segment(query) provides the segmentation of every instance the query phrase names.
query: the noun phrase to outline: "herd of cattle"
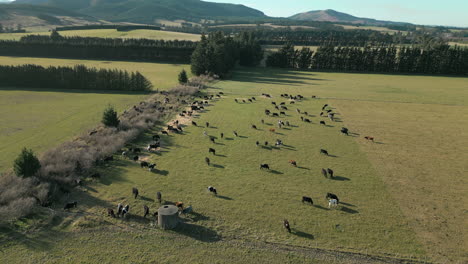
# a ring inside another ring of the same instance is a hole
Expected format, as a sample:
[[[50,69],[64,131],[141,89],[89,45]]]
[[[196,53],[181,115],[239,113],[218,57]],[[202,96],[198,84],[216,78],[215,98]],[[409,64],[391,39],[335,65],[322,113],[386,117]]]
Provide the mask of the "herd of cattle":
[[[224,93],[220,91],[217,95],[204,96],[203,100],[195,101],[191,104],[189,110],[185,110],[178,114],[181,117],[192,117],[195,111],[203,111],[205,106],[209,104],[209,100],[213,100],[214,96],[220,98]],[[143,150],[139,148],[131,148],[122,152],[122,156],[128,157],[134,161],[140,163],[141,168],[146,168],[150,171],[156,170],[156,164],[142,160],[139,155]],[[290,109],[286,106],[286,102],[270,102],[278,112],[274,112],[265,108],[264,114],[270,117],[277,117],[286,116],[286,111]],[[119,202],[116,212],[111,208],[106,209],[108,216],[125,218],[129,213],[130,207],[128,204],[124,206]],[[183,127],[177,119],[160,132],[163,135],[169,135],[169,133],[183,133]],[[152,137],[153,141],[147,145],[146,149],[148,152],[157,151],[161,148],[161,136],[157,134]],[[320,113],[320,117],[328,117],[332,122],[336,120],[335,115],[328,104],[324,104]],[[281,97],[289,100],[290,108],[297,102],[303,101],[304,97],[300,95],[281,94]],[[339,199],[337,195],[332,193],[326,193],[325,198],[328,202],[329,208],[336,207],[339,203]],[[296,111],[300,116],[301,122],[311,123],[312,121],[304,116],[309,117],[308,112],[304,112],[297,108]],[[191,206],[184,208],[182,201],[175,204],[179,208],[181,214],[187,214],[193,211]],[[327,178],[334,178],[334,171],[330,168],[321,168],[321,174]],[[257,98],[252,97],[247,99],[233,99],[237,103],[257,102]],[[278,120],[278,129],[291,126],[289,121]],[[313,198],[306,196],[302,196],[302,203],[314,204]],[[150,213],[149,206],[143,205],[143,217],[146,218]],[[65,204],[64,209],[67,210],[77,206],[77,202],[73,202]],[[214,195],[218,195],[217,189],[210,185],[206,190]],[[284,228],[289,232],[291,232],[289,221],[285,219],[283,223]],[[262,162],[259,167],[260,169],[271,170],[270,165]],[[136,200],[140,191],[136,188],[132,188],[132,194]],[[209,136],[205,130],[202,135],[209,137],[210,141],[215,143],[215,136]],[[207,151],[216,157],[216,150],[210,146]],[[349,135],[349,130],[343,126],[340,131],[345,135]],[[161,205],[162,200],[162,196],[161,192],[157,192],[156,197]],[[275,143],[275,147],[279,147],[283,145],[282,140],[277,139]],[[330,156],[329,152],[325,149],[320,149],[320,154]],[[297,162],[294,160],[288,160],[292,166],[297,167]],[[209,167],[211,163],[210,158],[205,157],[205,162]],[[366,136],[365,140],[374,141],[374,137]],[[266,98],[273,98],[270,94],[261,94]],[[195,121],[190,121],[193,126],[200,127]],[[275,133],[276,129],[270,127],[269,132]],[[326,122],[322,119],[319,123],[326,126]],[[233,131],[234,137],[240,137],[237,132]],[[257,130],[257,126],[252,123],[251,128]],[[171,103],[167,97],[164,101],[166,104]],[[204,127],[209,128],[210,124],[206,122]],[[263,144],[267,147],[269,143],[266,140]],[[224,137],[224,133],[220,133],[221,140]],[[112,156],[105,158],[113,161]],[[157,218],[157,211],[152,214]],[[261,119],[261,124],[265,123],[264,119]],[[189,104],[183,100],[182,104]],[[99,174],[92,177],[99,178]],[[258,140],[256,146],[261,144]],[[313,95],[312,98],[317,98]]]

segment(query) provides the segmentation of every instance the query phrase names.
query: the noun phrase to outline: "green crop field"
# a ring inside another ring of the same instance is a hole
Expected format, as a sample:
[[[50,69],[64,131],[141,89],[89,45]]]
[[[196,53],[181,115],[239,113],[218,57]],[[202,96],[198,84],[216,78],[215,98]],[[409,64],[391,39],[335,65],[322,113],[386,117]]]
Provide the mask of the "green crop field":
[[[31,148],[39,153],[95,126],[100,121],[101,113],[107,104],[111,104],[121,111],[133,105],[143,99],[146,95],[135,93],[72,91],[44,91],[32,89],[0,88],[0,171],[10,167],[14,159],[23,146]],[[7,65],[36,64],[46,66],[72,66],[78,64],[83,64],[90,67],[125,69],[129,71],[139,71],[147,77],[154,85],[154,89],[165,90],[177,84],[177,76],[182,68],[188,69],[188,65],[176,65],[166,64],[94,61],[35,58],[0,57],[0,64]]]
[[[99,181],[89,181],[54,206],[54,214],[48,218],[40,217],[17,223],[19,231],[5,230],[0,235],[1,246],[0,256],[8,262],[81,262],[126,263],[131,262],[170,263],[234,263],[249,262],[298,263],[379,263],[377,259],[367,259],[354,255],[340,255],[336,251],[397,258],[457,262],[466,261],[466,231],[463,227],[467,180],[463,176],[466,158],[465,144],[468,115],[466,78],[301,72],[265,69],[238,69],[231,80],[214,83],[208,93],[224,92],[223,98],[213,101],[206,111],[195,117],[198,127],[189,125],[181,135],[163,136],[163,147],[161,153],[144,155],[149,161],[157,163],[158,170],[153,173],[120,156],[111,165],[95,168],[102,176]],[[153,212],[160,206],[155,198],[157,190],[162,192],[164,202],[182,201],[186,205],[192,205],[195,213],[183,218],[185,222],[173,231],[163,231],[153,227],[150,220],[141,217],[145,203]],[[117,203],[130,204],[130,217],[125,220],[106,217],[106,208],[115,207]],[[272,101],[287,103],[286,115],[276,118],[265,116],[264,109],[275,111]],[[338,194],[341,204],[335,209],[329,209],[324,195],[328,192]],[[333,122],[319,116],[324,103],[337,114],[338,120]],[[305,100],[292,104],[279,96],[283,93],[304,95]],[[62,203],[72,200],[78,201],[78,208],[66,213],[61,210]],[[320,168],[333,168],[336,179],[325,179],[320,173]],[[302,122],[296,108],[307,111],[311,123]],[[140,138],[135,144],[144,147],[150,140],[152,132]],[[313,206],[301,203],[301,196],[311,196],[315,202]],[[285,218],[291,223],[292,233],[287,233],[281,225]],[[218,189],[218,197],[208,194],[205,188],[211,185]],[[276,126],[278,119],[291,122],[292,126],[280,128]],[[234,98],[245,99],[257,97],[252,103],[235,103]],[[140,198],[134,199],[131,195],[132,186],[140,189]],[[349,137],[339,133],[342,126],[348,127],[352,133]],[[261,163],[270,164],[271,171],[258,169]],[[284,146],[272,147],[277,138],[283,140]],[[364,136],[375,136],[375,143],[364,141]],[[216,137],[216,143],[210,142],[203,132]],[[327,149],[332,156],[320,155],[320,148]],[[269,142],[268,146],[256,146],[255,141]],[[297,160],[298,168],[288,164],[288,160]],[[211,157],[211,166],[205,165],[204,157]],[[216,155],[208,154],[209,147],[216,149]],[[261,93],[270,93],[273,99],[262,97]],[[42,224],[42,231],[30,230]],[[327,126],[319,125],[320,120],[327,121]],[[237,130],[239,137],[232,135]],[[258,129],[250,128],[253,123]]]
[[[106,38],[144,38],[148,39],[165,40],[180,40],[199,41],[201,35],[176,32],[165,31],[149,30],[136,30],[120,32],[115,29],[94,29],[92,30],[81,30],[59,31],[60,35],[65,36],[97,37]],[[23,36],[32,34],[39,35],[50,35],[50,32],[33,32],[29,33],[0,33],[0,40],[19,40]]]

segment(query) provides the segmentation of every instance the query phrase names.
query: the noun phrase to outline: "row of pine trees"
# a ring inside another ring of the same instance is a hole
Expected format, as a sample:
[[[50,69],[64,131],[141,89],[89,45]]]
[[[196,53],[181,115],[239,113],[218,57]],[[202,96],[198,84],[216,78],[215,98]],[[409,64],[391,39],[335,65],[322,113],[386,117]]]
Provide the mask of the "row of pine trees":
[[[287,44],[278,51],[269,55],[266,61],[266,66],[271,67],[336,71],[363,72],[400,73],[423,74],[468,75],[468,50],[460,47],[452,47],[445,45],[426,50],[419,47],[369,47],[361,48],[357,47],[325,46],[320,47],[315,51],[305,47],[297,51],[293,45]]]
[[[22,65],[18,66],[0,66],[0,86],[5,87],[15,87],[47,89],[57,89],[100,90],[131,91],[151,91],[152,87],[151,82],[138,72],[129,72],[121,70],[114,70],[90,68],[81,65],[77,65],[73,67],[55,67],[51,66],[46,68],[36,65]]]

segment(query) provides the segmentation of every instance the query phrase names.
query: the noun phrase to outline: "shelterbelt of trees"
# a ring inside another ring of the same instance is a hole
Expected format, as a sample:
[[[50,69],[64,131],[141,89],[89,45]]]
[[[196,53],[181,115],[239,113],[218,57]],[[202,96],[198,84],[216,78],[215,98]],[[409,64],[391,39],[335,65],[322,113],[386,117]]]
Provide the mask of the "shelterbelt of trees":
[[[143,39],[124,39],[84,37],[62,37],[55,31],[49,36],[30,35],[22,37],[19,41],[0,41],[0,55],[5,56],[46,57],[86,59],[121,60],[131,60],[159,62],[189,63],[191,54],[192,54],[197,44],[196,42],[175,40],[171,41]]]
[[[414,47],[405,47],[401,48],[393,47],[367,47],[363,48],[355,47],[345,47],[328,45],[319,47],[315,52],[306,47],[301,50],[296,50],[292,44],[284,45],[278,52],[270,54],[267,59],[266,65],[270,67],[305,69],[336,71],[369,72],[394,73],[427,74],[462,75],[468,75],[468,49],[460,47],[451,47],[447,45],[442,45],[430,48]]]
[[[0,86],[5,87],[40,88],[53,89],[65,89],[94,90],[110,90],[133,91],[149,91],[153,88],[151,82],[138,72],[129,72],[121,70],[110,70],[104,69],[88,68],[83,65],[77,65],[73,67],[55,67],[51,66],[46,68],[36,65],[22,65],[18,66],[0,66]]]

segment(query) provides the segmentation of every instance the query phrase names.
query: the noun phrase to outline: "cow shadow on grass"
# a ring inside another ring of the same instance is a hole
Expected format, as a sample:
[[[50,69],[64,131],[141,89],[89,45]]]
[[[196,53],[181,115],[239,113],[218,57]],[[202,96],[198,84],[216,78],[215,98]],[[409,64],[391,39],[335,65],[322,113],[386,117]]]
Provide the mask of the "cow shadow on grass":
[[[338,157],[339,156],[330,154],[328,155],[327,156],[327,157],[338,158]]]
[[[206,227],[198,225],[181,222],[177,226],[173,231],[179,234],[184,235],[203,242],[216,242],[221,240],[221,236],[215,231]]]
[[[306,170],[310,170],[310,168],[299,166],[297,166],[297,168]]]
[[[226,137],[225,136],[225,140],[231,141],[235,139],[234,138]]]
[[[151,198],[144,196],[140,195],[142,196],[139,196],[141,200],[149,202],[154,202],[155,200]]]
[[[225,155],[218,154],[214,155],[217,157],[221,157],[225,158],[228,156]]]
[[[170,172],[166,170],[162,170],[156,169],[151,172],[154,174],[159,174],[157,175],[167,176],[169,173]]]
[[[358,211],[344,206],[342,206],[341,209],[341,211],[351,214],[355,214],[359,213]]]
[[[350,181],[350,179],[346,177],[340,176],[333,176],[335,177],[331,178],[332,180],[339,181]]]
[[[230,200],[228,201],[233,200],[233,198],[221,195],[217,195],[216,197],[220,199],[226,200]]]
[[[215,168],[222,169],[226,168],[223,166],[224,165],[216,164],[211,165]]]
[[[281,172],[276,170],[271,169],[267,171],[269,172],[269,173],[278,175],[285,174]]]
[[[355,207],[355,205],[348,203],[340,201],[340,204],[352,207]]]
[[[245,139],[249,137],[245,136],[239,136],[239,138],[244,138]]]
[[[320,205],[314,205],[314,207],[320,209],[325,210],[329,210],[329,208],[324,207]]]
[[[292,235],[293,234],[300,237],[307,239],[314,239],[314,236],[311,234],[300,231],[293,229],[292,231]]]

